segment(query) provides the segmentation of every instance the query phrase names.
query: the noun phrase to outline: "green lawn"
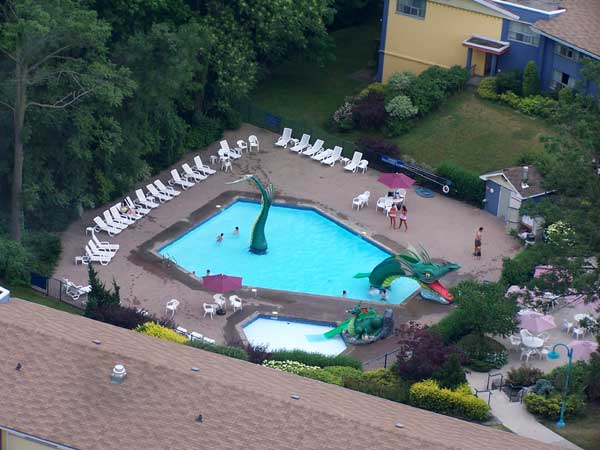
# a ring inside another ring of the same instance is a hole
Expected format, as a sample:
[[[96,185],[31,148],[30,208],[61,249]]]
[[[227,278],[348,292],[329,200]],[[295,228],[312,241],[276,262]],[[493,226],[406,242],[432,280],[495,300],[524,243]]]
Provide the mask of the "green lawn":
[[[479,173],[496,170],[515,164],[522,153],[540,151],[543,147],[538,138],[549,131],[543,121],[525,116],[507,107],[479,99],[470,89],[451,98],[438,110],[418,122],[417,126],[407,134],[395,140],[403,153],[412,157],[419,163],[434,167],[442,161],[450,161]],[[379,22],[374,20],[371,24],[345,29],[332,33],[336,46],[336,60],[323,68],[303,59],[295,59],[278,67],[269,78],[262,83],[253,95],[253,104],[290,121],[301,121],[315,134],[322,129],[346,97],[356,93],[369,83],[368,74],[375,75],[375,42],[379,33]],[[344,134],[334,133],[343,139],[352,140],[358,137],[359,133]]]
[[[336,44],[335,61],[321,67],[312,62],[297,58],[276,68],[268,79],[259,86],[253,96],[254,104],[275,114],[291,119],[304,121],[318,127],[322,127],[347,96],[353,95],[371,82],[365,75],[369,73],[374,76],[376,72],[376,40],[379,36],[379,22],[340,30],[331,34]]]
[[[21,299],[29,301],[52,308],[74,314],[82,315],[83,311],[68,304],[43,295],[28,287],[18,286],[8,287],[11,292],[11,297],[17,297]]]
[[[584,414],[581,418],[567,420],[565,428],[557,429],[553,421],[544,421],[544,425],[551,429],[573,443],[586,450],[600,450],[600,404],[597,403],[592,405],[588,404]]]

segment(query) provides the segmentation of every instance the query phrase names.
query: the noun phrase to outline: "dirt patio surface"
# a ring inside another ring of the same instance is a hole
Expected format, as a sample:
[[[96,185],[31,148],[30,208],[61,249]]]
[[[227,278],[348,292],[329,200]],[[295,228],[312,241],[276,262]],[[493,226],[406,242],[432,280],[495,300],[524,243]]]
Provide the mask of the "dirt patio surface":
[[[121,288],[123,304],[140,306],[159,315],[164,315],[166,302],[173,297],[181,301],[175,317],[176,322],[190,331],[197,331],[220,342],[235,342],[239,339],[235,325],[256,311],[271,312],[316,320],[341,321],[349,316],[344,312],[356,303],[347,300],[263,290],[259,288],[257,297],[246,289],[238,293],[244,300],[244,310],[213,318],[203,317],[203,302],[212,302],[212,293],[203,290],[200,282],[161,262],[150,250],[160,242],[167,242],[218,210],[216,204],[225,204],[237,195],[256,196],[256,188],[246,183],[235,184],[235,191],[227,183],[247,174],[255,174],[264,182],[273,182],[279,197],[313,205],[347,225],[395,251],[400,251],[407,246],[422,244],[433,258],[458,263],[461,269],[442,278],[443,284],[451,286],[461,279],[471,278],[494,281],[500,276],[503,257],[511,257],[519,250],[519,244],[507,234],[502,221],[484,211],[446,197],[439,193],[430,199],[421,198],[411,189],[407,193],[408,232],[390,229],[388,220],[381,211],[375,211],[376,200],[389,190],[376,181],[380,172],[369,169],[366,174],[351,174],[338,165],[332,168],[272,145],[277,136],[271,132],[245,124],[239,130],[226,132],[225,137],[231,144],[254,133],[260,141],[260,151],[247,154],[233,163],[233,172],[219,172],[164,204],[114,238],[101,233],[100,239],[120,244],[120,250],[108,266],[95,265],[99,274],[108,285],[114,278]],[[55,278],[66,278],[87,285],[87,266],[74,265],[74,257],[82,255],[86,241],[85,228],[92,225],[94,216],[101,214],[105,207],[87,212],[62,235],[63,254],[55,273]],[[431,323],[443,317],[450,307],[413,297],[394,307],[396,323],[416,319]],[[350,354],[365,360],[396,347],[393,338],[366,347],[349,349]],[[474,233],[479,226],[484,226],[483,257],[478,261],[472,257]],[[218,141],[206,149],[189,153],[179,165],[199,154],[206,165],[219,146]],[[358,211],[352,208],[352,198],[366,190],[372,192],[369,206]],[[165,182],[170,178],[168,169],[156,176]],[[380,312],[386,305],[373,304]]]

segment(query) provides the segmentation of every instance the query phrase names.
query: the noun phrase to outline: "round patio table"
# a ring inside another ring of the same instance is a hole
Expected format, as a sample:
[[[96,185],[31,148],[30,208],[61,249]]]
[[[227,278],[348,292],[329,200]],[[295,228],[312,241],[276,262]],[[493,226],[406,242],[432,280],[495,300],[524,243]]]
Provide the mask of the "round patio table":
[[[522,341],[523,345],[529,348],[538,349],[543,347],[544,343],[543,339],[536,337],[531,337]]]
[[[590,314],[581,313],[579,314],[574,315],[574,320],[578,322],[579,322],[586,319],[592,321],[590,322],[595,322],[595,321],[592,316],[588,315]]]

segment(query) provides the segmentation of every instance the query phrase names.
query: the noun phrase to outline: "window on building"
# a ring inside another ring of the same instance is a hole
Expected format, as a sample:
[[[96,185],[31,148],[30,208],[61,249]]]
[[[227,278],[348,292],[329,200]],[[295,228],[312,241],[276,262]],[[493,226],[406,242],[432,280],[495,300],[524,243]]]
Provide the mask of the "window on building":
[[[407,15],[423,18],[425,17],[426,7],[426,0],[398,0],[396,12]]]
[[[555,47],[555,53],[560,56],[573,61],[578,62],[580,59],[580,53],[574,49],[570,47],[558,44],[556,44]]]
[[[539,44],[539,33],[532,29],[529,24],[518,22],[511,21],[509,25],[508,38],[509,40],[521,42],[529,45],[538,46]]]
[[[576,83],[576,79],[568,74],[554,69],[553,73],[552,86],[555,89],[559,89],[564,87],[575,88]]]

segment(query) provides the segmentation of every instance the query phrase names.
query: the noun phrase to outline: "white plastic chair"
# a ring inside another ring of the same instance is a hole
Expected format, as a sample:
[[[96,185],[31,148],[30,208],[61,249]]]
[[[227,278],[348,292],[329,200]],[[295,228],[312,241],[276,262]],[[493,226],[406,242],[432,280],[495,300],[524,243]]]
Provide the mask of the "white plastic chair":
[[[232,171],[232,165],[231,160],[227,159],[222,159],[221,162],[221,170],[225,172],[230,171]]]
[[[360,209],[365,205],[363,197],[360,195],[352,199],[352,208],[354,209],[355,205],[358,211]]]
[[[245,151],[247,153],[250,151],[247,143],[243,140],[238,140],[236,143],[238,149],[240,149],[240,153],[241,152]]]
[[[203,303],[204,315],[205,318],[207,314],[210,314],[211,321],[216,311],[215,306],[217,306],[213,304]]]
[[[563,319],[562,326],[561,330],[565,332],[568,334],[570,334],[574,324],[571,322],[565,319]]]
[[[512,348],[517,349],[519,349],[522,343],[522,342],[521,338],[517,336],[511,335],[509,338]]]
[[[585,329],[577,327],[575,327],[574,329],[573,327],[572,333],[576,340],[582,339],[585,335]]]
[[[530,357],[534,356],[538,352],[534,349],[528,348],[523,348],[521,352],[520,360],[523,360],[525,357],[526,362],[528,362]]]
[[[376,211],[379,209],[381,209],[385,211],[386,207],[385,202],[387,197],[379,197],[376,204]]]
[[[171,313],[171,317],[174,317],[175,313],[180,302],[176,299],[172,299],[168,301],[166,305],[166,312],[168,313],[170,312]]]
[[[361,160],[357,166],[357,170],[361,170],[363,174],[366,173],[368,164],[369,164],[368,160]]]
[[[233,295],[229,297],[230,304],[232,307],[234,312],[238,309],[242,310],[242,299],[236,295]]]
[[[214,294],[213,297],[214,302],[217,306],[221,308],[226,309],[226,298],[221,294]]]
[[[249,149],[250,153],[254,147],[258,153],[259,151],[259,143],[258,139],[255,135],[251,135],[248,139],[249,145]]]

